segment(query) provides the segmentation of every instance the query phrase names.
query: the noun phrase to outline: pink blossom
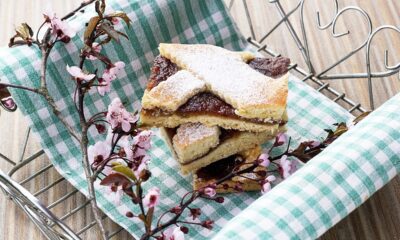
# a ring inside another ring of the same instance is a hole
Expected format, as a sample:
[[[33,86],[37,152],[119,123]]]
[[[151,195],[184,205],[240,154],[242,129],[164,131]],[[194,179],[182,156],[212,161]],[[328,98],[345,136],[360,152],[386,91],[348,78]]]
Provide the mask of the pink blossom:
[[[97,87],[98,93],[102,96],[106,95],[105,94],[105,93],[109,93],[111,90],[111,82],[109,82],[101,78],[100,77],[99,82],[100,86]]]
[[[56,13],[52,11],[49,9],[48,9],[43,12],[44,19],[45,17],[46,22],[50,22],[52,19],[56,18]]]
[[[76,35],[76,30],[71,27],[66,21],[63,21],[57,17],[55,13],[50,11],[48,11],[43,14],[46,20],[46,22],[50,24],[50,29],[51,27],[53,36],[59,37],[61,40],[68,41]]]
[[[258,159],[258,162],[260,166],[267,167],[270,165],[269,155],[266,153],[264,153],[260,155]]]
[[[87,74],[82,71],[82,69],[76,66],[69,67],[71,66],[67,65],[66,70],[67,68],[68,73],[75,79],[79,81],[85,80],[88,81],[93,79],[96,75],[94,74]]]
[[[119,24],[120,20],[118,18],[114,17],[111,19],[112,24],[115,25]]]
[[[131,141],[130,141],[128,136],[124,136],[119,139],[118,145],[123,148],[126,155],[126,158],[130,160],[133,160],[133,156],[132,145]]]
[[[92,45],[92,51],[97,52],[95,53],[100,53],[102,49],[102,47],[99,43],[95,42]],[[93,56],[94,55],[89,55],[87,58],[90,60],[97,60],[97,57]]]
[[[272,182],[276,180],[276,177],[273,175],[271,175],[267,177],[264,182],[262,186],[262,188],[261,192],[264,194],[271,190],[272,186],[271,187],[271,182]]]
[[[152,131],[148,130],[143,130],[145,131],[142,131],[137,135],[134,137],[134,139],[133,143],[140,148],[144,150],[147,150],[151,148],[151,137],[154,135]]]
[[[124,195],[124,193],[122,185],[121,185],[114,187],[106,186],[106,192],[105,194],[109,200],[111,200],[112,203],[117,206],[121,205],[121,200]]]
[[[154,188],[150,189],[146,195],[143,200],[143,204],[149,208],[155,207],[159,202],[160,194],[160,190],[156,187],[152,187]]]
[[[110,82],[116,79],[118,74],[124,69],[125,65],[125,63],[121,61],[114,63],[112,67],[108,69],[104,70],[102,78],[107,81]]]
[[[291,160],[293,161],[288,160],[288,156],[287,155],[283,155],[280,160],[280,161],[279,165],[280,173],[284,179],[288,178],[291,175],[297,170],[298,166],[298,161],[296,160]]]
[[[216,191],[215,188],[210,187],[206,187],[204,190],[204,194],[210,197],[214,197],[216,195]]]
[[[121,126],[122,130],[126,132],[129,132],[131,128],[131,123],[135,123],[138,119],[138,117],[128,112],[123,105],[120,99],[119,98],[115,98],[111,103],[108,108],[108,110],[106,118],[109,123],[110,123],[112,128],[114,129],[119,126]]]
[[[184,234],[181,230],[180,227],[176,227],[174,228],[170,227],[162,233],[162,237],[163,236],[165,240],[183,240],[185,239]]]
[[[291,168],[289,173],[292,175],[292,174],[298,170],[299,166],[299,161],[296,159],[295,159],[291,161]]]
[[[110,73],[109,69],[105,69],[103,73],[102,78],[103,79],[108,82],[110,82],[116,79],[116,77]]]
[[[122,198],[125,194],[123,190],[122,186],[114,187],[100,185],[100,182],[102,181],[95,181],[94,184],[94,186],[96,190],[98,189],[102,191],[105,196],[107,196],[107,199],[111,201],[115,206],[117,206],[121,205],[121,200]]]
[[[96,142],[95,144],[88,147],[88,157],[89,163],[95,167],[108,157],[110,153],[111,149],[110,145],[105,142],[99,141],[100,142]]]
[[[272,187],[271,188],[271,183],[267,181],[262,185],[261,193],[264,194],[270,191]]]
[[[135,175],[138,179],[140,174],[143,170],[147,169],[147,166],[149,161],[149,157],[145,156],[147,157],[143,158],[141,162],[137,168],[134,172]]]
[[[280,146],[286,143],[287,141],[287,135],[284,133],[279,133],[276,137],[274,145],[276,146]]]

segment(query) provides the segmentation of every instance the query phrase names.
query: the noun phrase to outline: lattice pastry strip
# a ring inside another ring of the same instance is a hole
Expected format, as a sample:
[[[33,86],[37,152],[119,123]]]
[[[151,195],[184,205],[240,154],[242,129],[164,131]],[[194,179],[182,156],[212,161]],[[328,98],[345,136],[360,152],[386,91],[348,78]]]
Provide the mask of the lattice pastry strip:
[[[162,82],[155,87],[150,90],[146,90],[142,100],[142,104],[143,108],[148,109],[159,108],[163,110],[170,111],[175,111],[189,99],[198,93],[206,90],[206,84],[201,80],[196,77],[191,73],[185,70],[180,70],[166,80]]]
[[[176,64],[181,68],[190,71],[206,83],[209,91],[218,96],[235,108],[237,115],[248,118],[257,118],[264,119],[268,118],[275,119],[280,119],[286,107],[287,92],[288,86],[288,75],[286,74],[277,79],[270,78],[256,71],[247,65],[246,61],[251,59],[251,55],[247,53],[235,53],[222,48],[210,45],[204,45],[198,44],[194,45],[172,44],[160,44],[159,49],[162,56],[167,58]]]

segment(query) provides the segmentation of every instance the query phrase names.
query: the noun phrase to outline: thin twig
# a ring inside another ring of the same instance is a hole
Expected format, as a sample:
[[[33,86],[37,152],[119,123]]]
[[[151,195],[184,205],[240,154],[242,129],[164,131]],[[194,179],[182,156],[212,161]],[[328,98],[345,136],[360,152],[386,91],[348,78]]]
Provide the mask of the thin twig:
[[[74,16],[76,13],[80,11],[85,7],[91,4],[97,0],[91,0],[89,1],[85,1],[81,3],[81,5],[71,12],[64,16],[61,20],[66,20]]]
[[[20,89],[28,91],[35,93],[39,93],[39,89],[26,87],[24,86],[12,84],[2,83],[0,83],[0,87],[5,87]]]
[[[97,202],[94,185],[96,178],[92,178],[91,174],[91,169],[88,157],[88,146],[89,142],[88,137],[88,129],[90,126],[86,121],[84,105],[84,99],[86,91],[82,90],[81,82],[77,80],[78,100],[78,111],[80,120],[80,124],[82,131],[80,145],[82,153],[82,161],[84,166],[85,174],[88,185],[88,193],[91,200],[91,206],[94,216],[94,217],[101,232],[102,238],[105,240],[107,239],[107,233],[104,227],[100,211],[98,207]],[[86,56],[81,56],[79,66],[82,70],[86,59]]]

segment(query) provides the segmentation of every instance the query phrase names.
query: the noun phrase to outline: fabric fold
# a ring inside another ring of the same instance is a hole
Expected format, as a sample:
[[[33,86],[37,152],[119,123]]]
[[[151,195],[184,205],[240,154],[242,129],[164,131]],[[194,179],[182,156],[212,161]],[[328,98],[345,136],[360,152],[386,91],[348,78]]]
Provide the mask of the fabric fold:
[[[370,115],[339,138],[331,145],[292,176],[253,203],[229,222],[213,239],[314,239],[320,236],[331,227],[342,219],[359,206],[378,190],[396,176],[400,169],[400,93]]]

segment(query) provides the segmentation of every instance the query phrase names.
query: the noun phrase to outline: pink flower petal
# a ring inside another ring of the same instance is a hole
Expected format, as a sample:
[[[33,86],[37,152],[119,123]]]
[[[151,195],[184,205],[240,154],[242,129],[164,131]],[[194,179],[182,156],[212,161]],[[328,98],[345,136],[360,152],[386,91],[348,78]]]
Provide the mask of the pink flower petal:
[[[149,208],[155,207],[159,202],[160,194],[160,190],[156,187],[152,187],[154,188],[150,189],[146,195],[143,200],[143,204]]]
[[[216,191],[215,189],[210,187],[206,187],[204,190],[204,194],[210,197],[214,197],[216,195]]]
[[[274,175],[270,175],[266,177],[266,179],[268,182],[272,182],[276,180],[276,177]]]
[[[259,165],[264,167],[268,167],[270,164],[269,155],[266,153],[264,153],[260,155],[258,161],[259,159]]]
[[[264,194],[271,190],[271,186],[270,182],[266,181],[268,182],[265,182],[262,186],[262,190],[260,191]]]

